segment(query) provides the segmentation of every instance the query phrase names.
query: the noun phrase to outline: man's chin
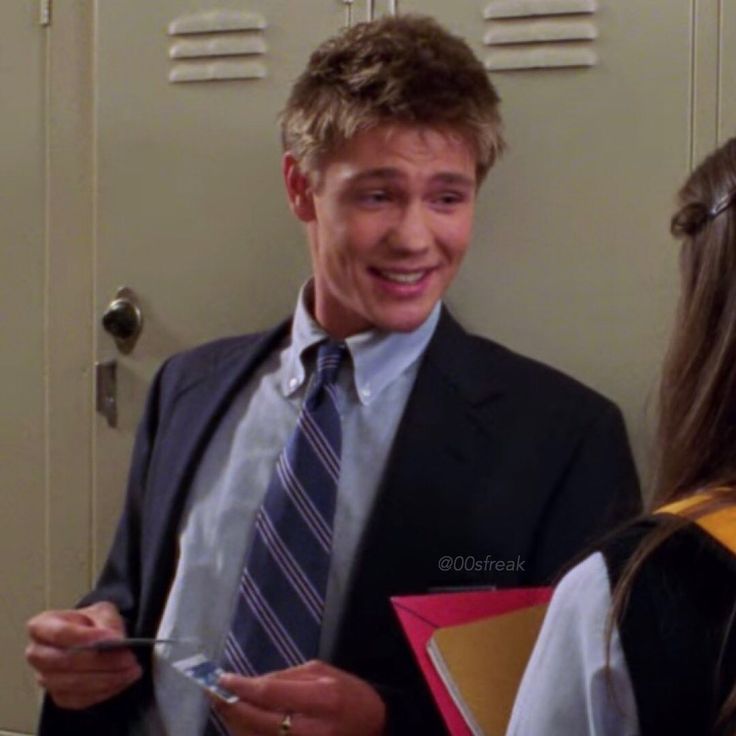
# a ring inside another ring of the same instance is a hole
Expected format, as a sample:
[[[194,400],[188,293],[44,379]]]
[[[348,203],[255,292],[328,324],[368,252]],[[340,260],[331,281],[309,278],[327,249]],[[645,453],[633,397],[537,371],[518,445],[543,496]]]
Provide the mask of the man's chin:
[[[397,314],[382,315],[373,322],[377,329],[387,332],[409,333],[419,328],[426,320],[431,312],[434,305],[426,309]]]

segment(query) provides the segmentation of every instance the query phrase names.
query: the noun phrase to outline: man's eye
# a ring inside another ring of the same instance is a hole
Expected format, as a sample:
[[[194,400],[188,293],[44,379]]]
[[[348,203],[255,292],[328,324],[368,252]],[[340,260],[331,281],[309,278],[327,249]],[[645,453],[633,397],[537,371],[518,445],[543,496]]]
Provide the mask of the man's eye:
[[[456,192],[442,192],[434,198],[434,204],[444,207],[450,207],[463,202],[465,198],[463,194]]]
[[[388,192],[384,190],[368,190],[370,191],[365,191],[358,194],[358,200],[362,203],[370,205],[373,204],[381,204],[390,201],[390,196]]]

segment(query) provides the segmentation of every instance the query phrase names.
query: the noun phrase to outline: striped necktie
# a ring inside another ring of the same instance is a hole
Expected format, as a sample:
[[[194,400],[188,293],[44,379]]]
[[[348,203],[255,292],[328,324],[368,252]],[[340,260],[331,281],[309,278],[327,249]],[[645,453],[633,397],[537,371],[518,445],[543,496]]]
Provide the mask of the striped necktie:
[[[336,397],[336,378],[346,350],[344,343],[325,342],[318,349],[316,374],[303,405],[295,428],[280,455],[255,522],[254,537],[247,555],[239,586],[231,628],[225,642],[223,666],[227,671],[248,675],[260,674],[297,665],[317,656],[332,545],[332,533],[341,456],[341,429]]]

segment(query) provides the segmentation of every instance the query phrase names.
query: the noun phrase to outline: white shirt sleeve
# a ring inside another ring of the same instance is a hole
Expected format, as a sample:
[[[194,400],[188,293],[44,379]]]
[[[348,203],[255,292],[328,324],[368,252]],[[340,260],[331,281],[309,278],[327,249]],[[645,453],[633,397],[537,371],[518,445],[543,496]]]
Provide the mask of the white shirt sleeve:
[[[607,643],[606,627],[611,603],[610,583],[604,559],[600,553],[595,553],[573,568],[560,582],[554,594],[538,639],[522,680],[506,736],[636,736],[639,732],[637,713],[633,690],[620,641],[618,630],[614,628],[610,650],[610,674],[606,667]]]

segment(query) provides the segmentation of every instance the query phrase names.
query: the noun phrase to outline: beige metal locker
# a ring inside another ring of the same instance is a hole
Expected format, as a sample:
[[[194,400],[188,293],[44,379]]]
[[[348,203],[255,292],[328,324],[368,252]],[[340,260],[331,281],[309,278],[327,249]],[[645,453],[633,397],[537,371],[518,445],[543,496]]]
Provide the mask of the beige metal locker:
[[[0,128],[0,269],[4,281],[0,294],[0,344],[3,350],[0,365],[0,466],[2,470],[2,491],[0,495],[0,730],[30,730],[30,716],[35,702],[33,678],[22,664],[24,620],[44,604],[46,562],[45,533],[46,466],[45,343],[45,140],[45,98],[46,58],[44,38],[37,24],[36,8],[28,3],[13,2],[0,5],[0,28],[12,28],[12,34],[4,34],[0,50],[0,102],[3,112]]]
[[[197,2],[136,0],[124,3],[100,2],[96,7],[94,47],[95,83],[95,313],[101,315],[121,284],[132,288],[140,299],[144,322],[139,342],[128,356],[121,355],[108,335],[98,329],[96,351],[98,361],[117,360],[118,426],[110,429],[102,417],[96,418],[94,458],[95,568],[105,553],[119,508],[132,436],[154,368],[173,352],[214,337],[265,327],[287,315],[306,269],[306,251],[300,229],[289,214],[280,179],[280,153],[276,121],[287,88],[303,66],[312,47],[342,26],[345,11],[341,2],[295,2],[288,0],[210,0]]]
[[[733,3],[726,0],[719,0],[717,17],[718,21],[718,39],[712,45],[717,54],[717,67],[714,71],[717,81],[717,96],[716,100],[718,127],[717,131],[719,142],[723,142],[736,134],[736,8]]]
[[[0,498],[0,733],[31,732],[37,707],[32,678],[21,662],[26,617],[46,605],[67,606],[87,587],[102,561],[120,507],[132,436],[151,374],[167,355],[207,339],[268,326],[287,313],[308,266],[301,230],[288,214],[280,180],[275,116],[311,48],[346,22],[397,10],[430,13],[466,37],[490,65],[523,67],[491,72],[503,98],[509,150],[482,190],[473,248],[448,301],[466,326],[560,367],[614,398],[623,407],[640,460],[646,453],[645,415],[670,321],[676,285],[676,248],[666,234],[673,194],[692,162],[736,129],[736,104],[729,93],[736,54],[736,10],[721,0],[580,0],[577,14],[556,16],[557,0],[354,0],[53,0],[48,26],[40,14],[47,0],[9,0],[0,4],[0,98],[3,104],[0,191],[3,360],[0,364],[4,410],[0,424],[4,492]],[[123,354],[98,322],[121,285],[133,289],[143,314],[143,329],[133,351]],[[95,411],[94,362],[117,365],[117,427]],[[539,67],[550,62],[579,64],[568,68]]]
[[[460,4],[424,0],[404,1],[401,9],[425,7],[471,41],[480,58],[503,69],[490,72],[502,96],[509,148],[482,191],[473,247],[449,299],[471,328],[560,368],[613,398],[622,408],[641,467],[647,450],[646,413],[670,321],[676,285],[676,251],[667,233],[674,192],[690,165],[693,33],[691,0],[572,2],[585,13],[557,15],[555,11],[572,5],[554,0],[531,2],[500,0]],[[564,62],[578,65],[555,68]]]

